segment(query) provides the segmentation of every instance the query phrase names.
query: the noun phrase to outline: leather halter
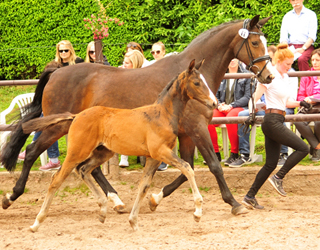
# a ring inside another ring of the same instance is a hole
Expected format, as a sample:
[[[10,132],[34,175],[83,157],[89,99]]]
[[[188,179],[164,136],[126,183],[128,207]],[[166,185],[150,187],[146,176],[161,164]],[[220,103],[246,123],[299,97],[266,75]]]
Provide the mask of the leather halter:
[[[236,54],[236,59],[240,51],[244,44],[245,44],[248,56],[250,61],[246,68],[251,71],[252,68],[254,67],[258,68],[258,71],[257,73],[256,76],[260,76],[268,63],[268,61],[271,61],[271,59],[269,55],[265,55],[254,59],[249,45],[248,38],[250,34],[259,35],[259,36],[263,36],[265,35],[261,32],[258,32],[248,31],[248,37],[243,40],[241,45],[237,53]],[[258,66],[257,66],[253,64],[257,63],[263,61],[267,61],[261,71],[259,71],[260,70]],[[245,19],[243,25],[243,29],[247,29],[247,27],[251,19]]]

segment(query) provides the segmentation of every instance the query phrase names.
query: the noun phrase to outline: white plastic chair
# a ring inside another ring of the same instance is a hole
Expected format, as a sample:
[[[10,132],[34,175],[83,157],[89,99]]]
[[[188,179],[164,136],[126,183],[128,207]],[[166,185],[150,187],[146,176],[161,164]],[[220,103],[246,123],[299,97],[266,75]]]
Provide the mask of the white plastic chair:
[[[22,116],[24,115],[23,111],[23,107],[28,104],[32,102],[34,95],[34,93],[28,93],[26,94],[22,94],[15,97],[12,101],[10,105],[7,109],[0,113],[0,124],[7,124],[6,121],[6,116],[14,109],[17,104],[20,109],[21,115]],[[6,141],[8,136],[10,135],[11,131],[0,131],[0,150],[3,145],[4,145]],[[41,165],[43,165],[47,164],[47,150],[40,155]]]

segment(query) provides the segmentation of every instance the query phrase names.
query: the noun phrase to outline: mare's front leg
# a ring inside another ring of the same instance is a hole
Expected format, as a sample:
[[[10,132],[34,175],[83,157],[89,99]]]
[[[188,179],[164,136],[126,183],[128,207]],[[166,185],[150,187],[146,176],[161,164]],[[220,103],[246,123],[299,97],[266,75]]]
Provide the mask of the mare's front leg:
[[[138,230],[138,216],[140,208],[140,204],[142,200],[145,196],[149,188],[153,177],[157,169],[161,162],[151,158],[147,158],[145,166],[143,171],[143,175],[139,185],[138,192],[135,202],[130,214],[129,219],[130,224],[134,231]]]
[[[207,121],[204,119],[198,119],[196,122],[195,119],[190,119],[188,124],[187,122],[184,127],[186,132],[191,138],[201,153],[208,165],[210,170],[214,175],[216,179],[220,189],[222,197],[224,201],[232,206],[232,211],[231,209],[232,214],[237,215],[248,213],[248,210],[244,206],[237,202],[231,193],[229,188],[225,180],[223,171],[220,163],[214,151],[214,150],[208,129]]]
[[[26,183],[28,179],[29,173],[33,164],[40,155],[43,152],[49,148],[54,142],[67,133],[68,129],[62,126],[56,126],[42,132],[39,138],[33,143],[27,146],[26,150],[26,154],[21,174],[15,186],[11,195],[8,193],[3,197],[2,204],[3,209],[7,209],[13,202],[23,194],[25,189]]]

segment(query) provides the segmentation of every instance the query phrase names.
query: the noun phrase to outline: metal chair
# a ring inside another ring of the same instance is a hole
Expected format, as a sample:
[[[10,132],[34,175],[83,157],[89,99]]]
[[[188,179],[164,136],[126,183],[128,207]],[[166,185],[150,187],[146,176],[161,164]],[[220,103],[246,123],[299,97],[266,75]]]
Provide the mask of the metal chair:
[[[9,113],[13,112],[12,111],[17,104],[20,110],[21,116],[25,115],[23,111],[23,107],[28,104],[32,102],[34,95],[34,93],[28,93],[26,94],[22,94],[15,97],[8,108],[0,113],[0,124],[7,124],[6,121],[6,117]],[[11,132],[11,131],[0,131],[0,148],[6,143],[8,135],[9,136]],[[43,165],[47,164],[47,150],[40,155],[41,165]],[[34,133],[30,134],[33,135]]]

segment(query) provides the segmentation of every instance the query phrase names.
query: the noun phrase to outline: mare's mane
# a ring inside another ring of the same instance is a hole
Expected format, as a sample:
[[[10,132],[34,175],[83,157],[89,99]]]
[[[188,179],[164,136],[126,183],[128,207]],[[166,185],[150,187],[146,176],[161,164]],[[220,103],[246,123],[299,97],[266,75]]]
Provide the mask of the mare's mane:
[[[225,23],[219,25],[210,29],[205,31],[199,35],[189,43],[189,44],[186,48],[186,49],[193,46],[199,44],[197,43],[202,43],[203,41],[207,39],[211,36],[213,36],[222,30],[236,23],[243,21],[244,20],[232,20],[232,21]]]

